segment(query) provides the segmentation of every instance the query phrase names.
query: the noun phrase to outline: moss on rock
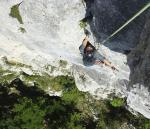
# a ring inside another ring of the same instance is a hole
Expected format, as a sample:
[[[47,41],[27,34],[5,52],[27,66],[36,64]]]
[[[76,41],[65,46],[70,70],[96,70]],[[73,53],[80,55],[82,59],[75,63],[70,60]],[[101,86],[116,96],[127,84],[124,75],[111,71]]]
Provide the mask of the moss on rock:
[[[25,28],[21,27],[19,28],[20,32],[25,33],[26,32]]]
[[[11,7],[11,10],[9,15],[14,18],[15,18],[20,22],[18,23],[23,24],[23,22],[19,9],[19,7],[21,3],[17,4]]]

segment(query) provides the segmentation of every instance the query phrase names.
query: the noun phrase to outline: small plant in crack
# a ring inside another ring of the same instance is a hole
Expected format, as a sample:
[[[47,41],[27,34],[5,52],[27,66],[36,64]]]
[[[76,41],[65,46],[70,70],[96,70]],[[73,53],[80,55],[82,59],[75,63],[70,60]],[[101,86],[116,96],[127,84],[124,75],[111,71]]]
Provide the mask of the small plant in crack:
[[[79,25],[81,29],[85,29],[87,25],[87,22],[86,22],[82,20],[81,20],[79,24]]]
[[[26,32],[25,28],[21,27],[19,28],[20,32],[25,33]]]

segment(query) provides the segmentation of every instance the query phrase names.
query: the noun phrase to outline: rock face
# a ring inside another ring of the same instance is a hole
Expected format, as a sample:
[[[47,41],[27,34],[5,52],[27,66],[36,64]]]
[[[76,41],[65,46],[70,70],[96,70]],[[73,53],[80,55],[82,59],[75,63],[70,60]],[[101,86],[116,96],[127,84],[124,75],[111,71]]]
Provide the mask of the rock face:
[[[128,55],[128,63],[130,67],[131,71],[130,76],[130,92],[128,98],[128,104],[134,109],[136,108],[137,111],[141,111],[141,108],[143,111],[142,112],[146,115],[148,115],[150,110],[150,89],[150,13],[148,13],[146,22],[143,30],[140,36],[139,43],[135,49]],[[146,110],[143,110],[144,108]]]
[[[136,0],[137,1],[131,0],[122,1],[114,0],[86,0],[87,4],[87,14],[88,16],[90,12],[93,16],[93,21],[88,23],[90,23],[90,25],[91,29],[95,36],[98,42],[103,40],[103,39],[107,37],[106,35],[110,35],[111,34],[127,21],[130,18],[142,8],[148,1],[149,0],[142,0],[144,1]],[[118,42],[113,42],[113,45],[109,42],[104,45],[115,51],[119,52],[123,52],[126,50],[130,50],[135,47],[138,41],[138,38],[144,25],[145,21],[145,13],[146,15],[145,11],[144,13],[131,23],[125,28],[116,36],[114,37],[112,41],[116,41]]]
[[[110,91],[111,93],[114,89],[115,92],[121,93],[127,97],[127,101],[129,106],[135,110],[141,113],[150,118],[150,112],[149,107],[150,99],[149,92],[147,87],[150,83],[149,82],[149,66],[150,68],[149,59],[148,44],[149,30],[148,21],[149,17],[148,16],[150,12],[146,11],[122,31],[112,40],[104,45],[113,51],[126,54],[126,51],[131,51],[131,55],[128,55],[128,59],[127,63],[131,69],[129,81],[127,78],[119,78],[114,81],[114,77],[111,81],[112,76],[108,74],[104,74],[101,69],[99,74],[94,77],[95,71],[93,75],[92,74],[93,80],[97,80],[98,85],[97,89],[94,93],[104,97]],[[108,35],[115,31],[122,24],[126,21],[133,15],[143,7],[148,1],[120,1],[119,2],[114,0],[112,1],[108,0],[106,1],[96,0],[94,1],[86,0],[87,7],[86,14],[87,16],[92,14],[93,19],[89,21],[90,27],[93,34],[98,42],[103,40],[103,35]],[[118,58],[121,60],[124,60],[120,58],[115,55],[109,58],[112,60]],[[123,65],[122,68],[123,71],[129,71]],[[115,63],[120,67],[122,62]],[[113,54],[111,50],[111,54],[108,54],[109,56]],[[88,72],[84,75],[90,75]],[[92,87],[93,87],[97,84],[93,84]],[[108,78],[110,85],[106,82],[108,82]],[[80,84],[82,82],[77,82]],[[125,77],[125,74],[122,75]],[[91,89],[91,86],[88,87]],[[148,17],[146,21],[146,17]],[[137,45],[138,43],[138,47],[136,47]],[[131,49],[136,48],[133,50]],[[90,83],[91,81],[87,82]],[[115,62],[117,61],[112,61]]]
[[[150,34],[149,29],[150,31],[149,11],[145,11],[145,12],[130,24],[116,36],[109,42],[104,45],[110,49],[117,52],[126,54],[126,52],[132,52],[127,56],[128,58],[127,63],[130,68],[130,75],[129,79],[118,79],[115,84],[111,84],[111,88],[104,86],[108,92],[113,86],[117,92],[120,89],[127,98],[128,105],[133,109],[141,113],[150,118],[150,96],[149,92],[150,82],[150,59],[149,46],[150,48],[149,42]],[[87,8],[86,15],[92,15],[93,19],[89,21],[90,27],[93,34],[98,42],[102,41],[105,37],[105,35],[109,35],[117,29],[143,7],[149,0],[142,1],[138,0],[136,1],[128,0],[124,1],[108,0],[107,1],[97,0],[92,1],[90,0],[86,0]],[[105,85],[108,80],[105,79],[110,77],[101,75],[101,79],[105,81],[103,84]],[[117,56],[112,56],[111,59],[113,59]],[[125,67],[122,67],[122,70],[125,70]],[[122,65],[117,62],[120,67]],[[98,90],[102,92],[102,89]],[[99,94],[105,94],[104,93]],[[110,55],[113,53],[109,54]]]
[[[19,8],[20,14],[23,20],[23,24],[19,23],[16,18],[9,17],[11,7],[21,2],[21,0],[10,0],[6,1],[0,1],[1,5],[0,9],[1,13],[0,14],[1,18],[0,33],[0,40],[1,38],[0,45],[1,50],[0,53],[2,55],[7,55],[8,57],[12,57],[17,58],[26,63],[34,62],[31,60],[47,60],[46,62],[42,61],[38,64],[43,64],[48,62],[52,60],[66,59],[72,62],[78,62],[79,53],[78,48],[81,42],[83,37],[82,31],[79,26],[79,20],[81,20],[85,13],[83,6],[80,0],[75,0],[71,2],[69,0],[65,0],[60,2],[56,2],[55,0],[47,0],[43,1],[39,0],[24,1],[20,4]],[[22,33],[19,29],[21,27],[26,30],[26,33]]]
[[[149,52],[150,48],[150,43],[149,45],[150,41],[150,13],[147,15],[147,19],[145,24],[144,29],[143,29],[139,39],[139,43],[135,49],[128,55],[128,59],[129,65],[131,69],[131,77],[130,75],[131,84],[134,84],[139,83],[146,86],[150,91],[150,50]]]
[[[20,12],[24,24],[20,24],[16,19],[9,16],[11,7],[21,2],[20,0],[9,0],[5,1],[0,1],[0,14],[1,18],[0,31],[0,55],[5,56],[9,59],[14,59],[25,64],[31,65],[32,67],[41,72],[46,65],[51,65],[55,66],[55,62],[63,59],[72,64],[71,68],[71,72],[75,78],[77,86],[80,90],[88,92],[98,98],[107,98],[109,94],[114,93],[121,97],[127,97],[128,104],[133,110],[137,111],[150,118],[149,104],[147,105],[149,101],[149,93],[145,87],[150,81],[145,82],[149,74],[146,69],[149,69],[149,65],[146,61],[149,59],[148,52],[148,48],[141,52],[144,57],[138,56],[141,63],[136,66],[141,69],[143,79],[141,80],[140,74],[135,71],[133,71],[132,66],[137,60],[133,54],[127,57],[124,53],[133,49],[137,44],[138,38],[145,23],[145,14],[139,17],[139,19],[132,24],[114,39],[99,48],[99,52],[105,56],[118,68],[119,72],[111,70],[110,68],[102,65],[97,66],[85,67],[82,62],[82,58],[79,52],[78,48],[84,37],[83,31],[78,24],[80,20],[91,13],[94,18],[89,21],[89,25],[88,27],[91,34],[89,38],[93,44],[95,40],[100,41],[116,29],[138,10],[147,0],[129,1],[122,2],[115,0],[86,0],[86,9],[81,0],[65,0],[57,2],[56,0],[37,0],[23,1],[19,7]],[[140,81],[143,85],[143,89],[142,92],[138,86],[135,91],[133,85],[139,83]],[[140,46],[143,42],[148,44],[148,40],[144,34],[145,38],[141,39],[139,45],[139,49],[145,45]],[[25,28],[26,32],[24,33],[20,32],[19,27]],[[135,79],[137,75],[139,81],[137,83]],[[144,94],[147,92],[148,97],[139,94]],[[145,29],[145,33],[148,35],[149,31]],[[134,58],[133,62],[129,63],[131,58]],[[137,93],[139,96],[134,96],[135,95],[130,93]],[[134,53],[138,53],[135,48]],[[136,99],[131,99],[133,95]],[[131,7],[133,10],[127,8]]]

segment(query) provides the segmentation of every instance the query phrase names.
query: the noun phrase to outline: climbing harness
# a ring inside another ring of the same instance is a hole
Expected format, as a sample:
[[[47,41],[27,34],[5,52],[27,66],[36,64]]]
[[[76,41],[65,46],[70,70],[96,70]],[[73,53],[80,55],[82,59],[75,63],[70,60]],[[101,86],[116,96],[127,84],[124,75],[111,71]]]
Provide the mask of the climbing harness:
[[[135,19],[141,14],[145,11],[150,7],[150,2],[147,4],[138,12],[131,18],[118,29],[109,36],[104,40],[100,43],[97,43],[97,45],[96,49],[99,49],[100,45],[101,44],[102,44],[106,43],[109,39],[113,37],[119,32],[123,29],[130,23]],[[95,42],[94,44],[96,44]]]

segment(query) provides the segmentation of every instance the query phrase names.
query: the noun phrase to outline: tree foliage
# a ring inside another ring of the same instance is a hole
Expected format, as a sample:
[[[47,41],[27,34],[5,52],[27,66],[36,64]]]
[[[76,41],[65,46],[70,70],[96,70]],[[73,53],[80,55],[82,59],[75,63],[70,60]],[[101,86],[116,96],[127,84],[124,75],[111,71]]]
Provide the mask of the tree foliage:
[[[68,76],[59,76],[51,81],[54,86],[53,80],[63,89],[63,93],[62,97],[50,96],[42,90],[38,88],[38,85],[32,86],[28,86],[23,83],[20,79],[16,79],[9,83],[0,84],[0,129],[116,129],[120,127],[124,123],[131,124],[138,129],[150,129],[150,120],[146,119],[142,117],[139,118],[134,116],[126,110],[122,104],[118,104],[115,99],[115,103],[122,106],[114,106],[108,101],[99,101],[94,99],[88,94],[81,92],[76,88],[75,83],[73,78]],[[11,91],[12,88],[15,89],[15,93]],[[94,117],[97,117],[97,120],[94,120]]]

